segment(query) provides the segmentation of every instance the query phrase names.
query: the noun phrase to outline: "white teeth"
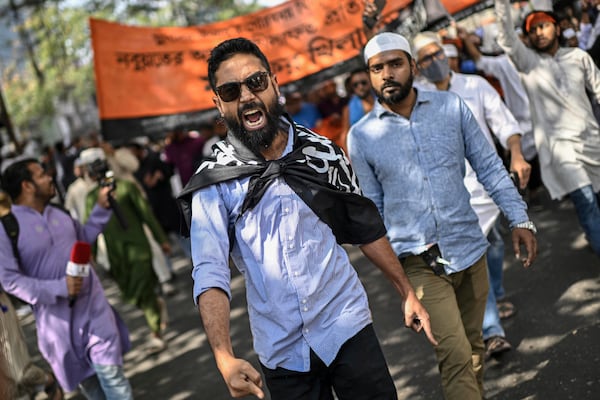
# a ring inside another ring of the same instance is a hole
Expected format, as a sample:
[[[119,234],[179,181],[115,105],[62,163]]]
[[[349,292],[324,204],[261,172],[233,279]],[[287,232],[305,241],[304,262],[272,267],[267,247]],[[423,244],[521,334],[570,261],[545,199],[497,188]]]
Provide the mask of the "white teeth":
[[[262,126],[264,122],[264,116],[261,112],[258,117],[255,121],[251,121],[249,118],[245,118],[244,119],[244,123],[247,127],[251,128],[253,127]],[[254,112],[243,113],[245,117],[249,115],[253,115],[257,113],[256,111]]]

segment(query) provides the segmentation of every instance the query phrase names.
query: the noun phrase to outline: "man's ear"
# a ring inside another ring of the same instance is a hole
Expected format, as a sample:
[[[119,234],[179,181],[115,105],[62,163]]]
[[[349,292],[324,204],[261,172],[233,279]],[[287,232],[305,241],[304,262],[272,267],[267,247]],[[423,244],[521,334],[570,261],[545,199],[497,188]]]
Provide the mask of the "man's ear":
[[[417,66],[416,62],[414,58],[411,58],[411,70],[413,74],[413,75],[417,75],[419,71],[418,67]]]
[[[224,115],[224,113],[222,108],[222,104],[220,98],[217,96],[213,96],[212,101],[213,99],[213,102],[219,111],[222,118]]]
[[[21,182],[21,193],[25,193],[30,191],[33,187],[33,182],[32,182],[28,180],[25,180]]]
[[[276,93],[278,97],[281,97],[281,93],[278,84],[277,76],[274,74],[272,74],[271,77],[273,86],[275,89]]]

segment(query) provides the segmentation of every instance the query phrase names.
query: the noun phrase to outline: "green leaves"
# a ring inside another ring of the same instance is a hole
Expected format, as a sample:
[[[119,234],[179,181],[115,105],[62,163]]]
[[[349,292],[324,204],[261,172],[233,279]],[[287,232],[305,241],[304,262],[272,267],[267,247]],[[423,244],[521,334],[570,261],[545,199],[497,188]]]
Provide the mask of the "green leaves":
[[[10,60],[0,60],[0,80],[13,125],[23,131],[34,131],[42,129],[55,115],[60,104],[89,104],[94,96],[93,57],[91,47],[88,20],[91,16],[127,24],[154,26],[178,26],[199,25],[225,19],[255,11],[260,8],[255,1],[243,2],[238,0],[37,0],[9,0],[7,5],[0,6],[0,18],[7,22],[16,35],[14,58]]]

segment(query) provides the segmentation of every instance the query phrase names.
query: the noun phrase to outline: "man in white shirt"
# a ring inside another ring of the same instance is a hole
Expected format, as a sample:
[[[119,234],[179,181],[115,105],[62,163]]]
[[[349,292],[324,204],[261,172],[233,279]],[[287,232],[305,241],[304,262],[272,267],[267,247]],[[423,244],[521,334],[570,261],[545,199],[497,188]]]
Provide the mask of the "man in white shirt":
[[[573,202],[581,225],[594,252],[600,256],[600,207],[599,203],[600,179],[600,128],[594,116],[591,104],[586,93],[586,89],[600,102],[600,73],[590,55],[578,48],[559,48],[560,29],[556,16],[551,12],[534,10],[525,17],[522,30],[529,40],[531,47],[525,46],[515,33],[510,8],[510,0],[495,0],[495,8],[500,27],[497,41],[513,62],[519,73],[529,98],[536,146],[538,152],[543,182],[554,200],[568,195]]]

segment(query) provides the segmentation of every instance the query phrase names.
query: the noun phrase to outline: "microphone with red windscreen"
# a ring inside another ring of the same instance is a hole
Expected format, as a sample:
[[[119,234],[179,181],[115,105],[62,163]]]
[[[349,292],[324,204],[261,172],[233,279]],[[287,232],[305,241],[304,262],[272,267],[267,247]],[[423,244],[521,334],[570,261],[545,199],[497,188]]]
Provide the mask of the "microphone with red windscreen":
[[[91,247],[89,243],[80,241],[77,241],[73,246],[71,252],[70,259],[67,265],[66,272],[67,275],[75,277],[86,277],[89,275],[91,252]],[[69,306],[72,307],[76,299],[76,295],[71,295],[69,298]]]

